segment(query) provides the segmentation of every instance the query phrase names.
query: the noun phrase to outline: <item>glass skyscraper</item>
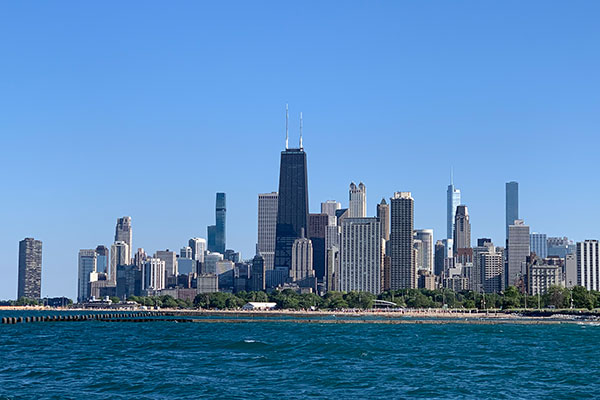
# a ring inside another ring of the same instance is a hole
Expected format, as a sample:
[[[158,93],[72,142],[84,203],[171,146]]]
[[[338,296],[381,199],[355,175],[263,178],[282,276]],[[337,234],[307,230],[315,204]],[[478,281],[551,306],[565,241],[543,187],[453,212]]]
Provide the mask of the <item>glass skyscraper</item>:
[[[461,200],[461,194],[460,190],[455,188],[452,181],[447,190],[447,239],[453,239],[454,229],[456,210],[460,204]]]
[[[513,225],[515,220],[519,220],[519,193],[518,182],[511,181],[506,183],[506,235],[507,241],[509,236],[509,226]]]
[[[220,253],[224,254],[226,247],[226,193],[216,193],[216,219],[215,242],[215,250]]]

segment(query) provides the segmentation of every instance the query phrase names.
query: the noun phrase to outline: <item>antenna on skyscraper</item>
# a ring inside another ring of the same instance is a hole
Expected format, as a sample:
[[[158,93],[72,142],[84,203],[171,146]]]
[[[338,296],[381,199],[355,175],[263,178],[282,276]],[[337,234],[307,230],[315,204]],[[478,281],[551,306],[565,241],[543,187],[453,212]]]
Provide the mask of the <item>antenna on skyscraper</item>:
[[[451,180],[451,184],[453,187],[453,167],[451,167],[451,175],[450,173]]]
[[[289,117],[288,108],[288,104],[286,104],[286,138],[285,147],[286,151],[288,148],[288,140],[289,136],[288,131],[288,123]]]
[[[302,116],[302,112],[300,112],[300,135],[299,144],[300,149],[303,149],[303,144],[302,131],[303,125]]]

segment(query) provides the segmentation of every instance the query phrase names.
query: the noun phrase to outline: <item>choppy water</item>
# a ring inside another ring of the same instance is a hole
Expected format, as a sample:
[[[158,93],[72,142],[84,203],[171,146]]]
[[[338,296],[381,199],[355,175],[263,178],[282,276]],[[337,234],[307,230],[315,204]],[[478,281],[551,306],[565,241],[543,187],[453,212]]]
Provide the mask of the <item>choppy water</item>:
[[[395,325],[358,324],[230,323],[117,323],[89,321],[0,325],[0,399],[141,399],[224,398],[228,399],[383,398],[592,398],[600,396],[600,327],[577,325],[528,326],[524,325]]]

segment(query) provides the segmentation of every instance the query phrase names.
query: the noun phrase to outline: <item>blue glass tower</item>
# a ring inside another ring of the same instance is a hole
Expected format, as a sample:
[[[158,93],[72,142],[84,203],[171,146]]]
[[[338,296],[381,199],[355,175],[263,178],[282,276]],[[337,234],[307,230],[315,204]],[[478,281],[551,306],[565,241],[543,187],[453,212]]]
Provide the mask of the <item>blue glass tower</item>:
[[[511,181],[506,183],[506,237],[508,241],[509,226],[514,224],[514,221],[519,219],[519,191],[518,182]]]

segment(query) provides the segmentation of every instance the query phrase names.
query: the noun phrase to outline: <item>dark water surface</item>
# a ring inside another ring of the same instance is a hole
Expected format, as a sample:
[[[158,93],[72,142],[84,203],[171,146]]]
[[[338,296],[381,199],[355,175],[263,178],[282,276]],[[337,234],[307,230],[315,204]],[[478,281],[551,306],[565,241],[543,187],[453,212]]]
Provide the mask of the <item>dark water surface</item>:
[[[225,399],[388,398],[595,398],[600,397],[600,327],[587,325],[467,325],[461,324],[423,325],[252,323],[184,323],[162,322],[141,323],[85,321],[0,325],[0,399],[171,399],[221,398]]]

